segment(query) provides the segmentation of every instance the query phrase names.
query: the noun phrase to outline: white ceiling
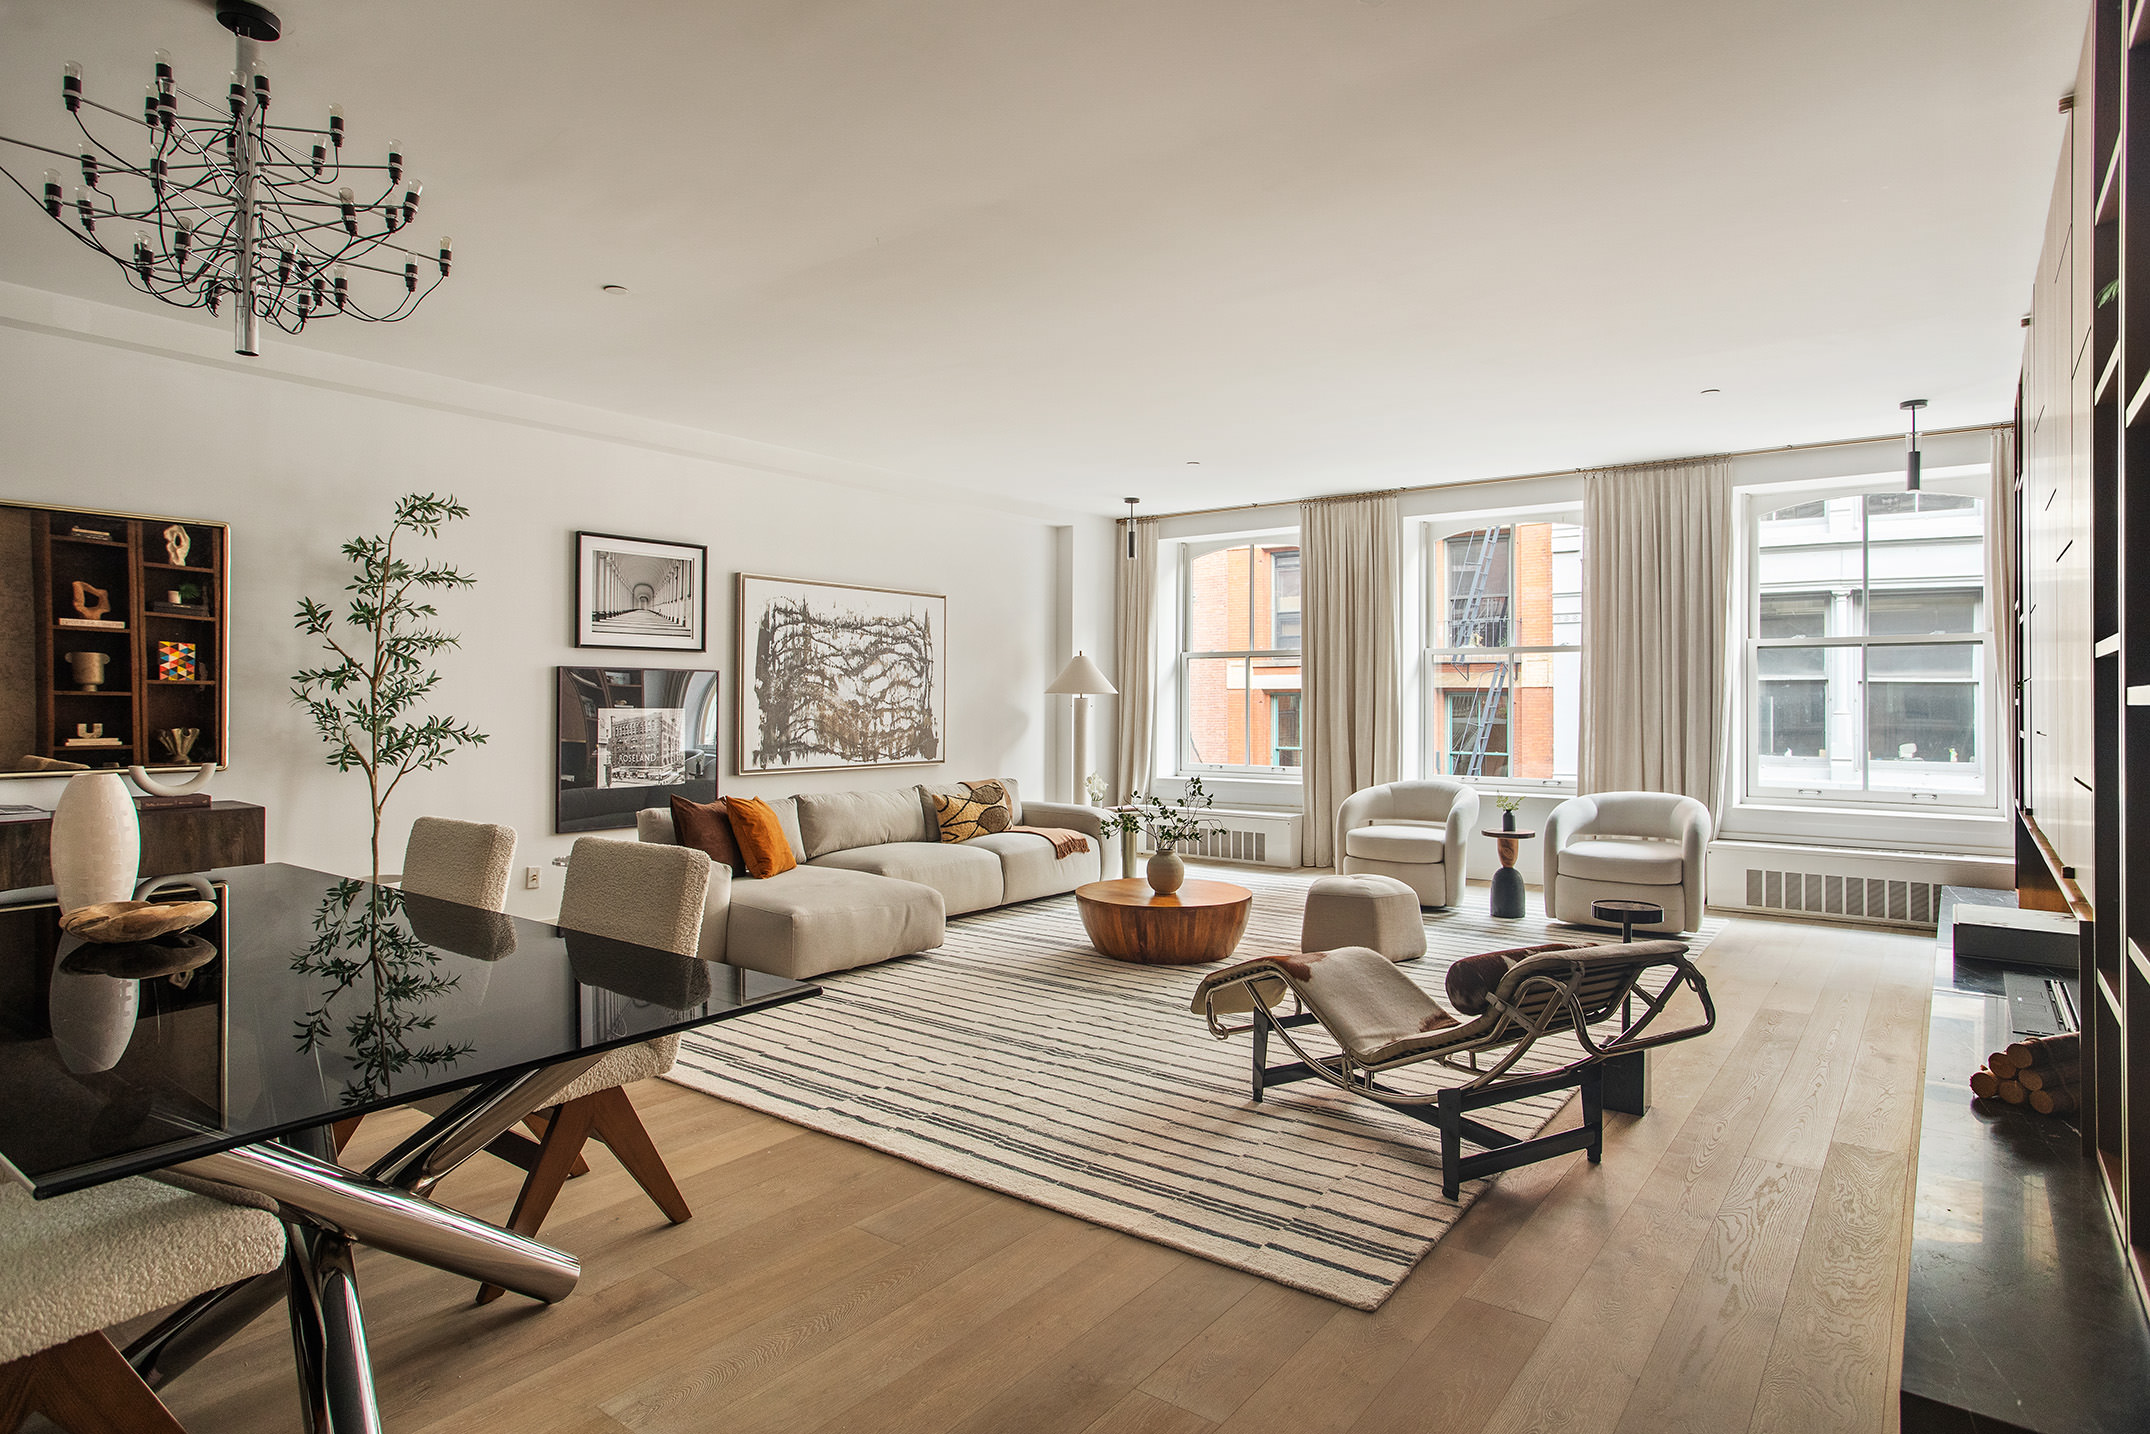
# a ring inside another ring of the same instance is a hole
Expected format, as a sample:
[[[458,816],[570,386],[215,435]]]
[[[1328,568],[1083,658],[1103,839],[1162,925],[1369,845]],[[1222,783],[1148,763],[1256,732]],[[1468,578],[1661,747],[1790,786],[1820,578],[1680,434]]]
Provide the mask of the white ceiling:
[[[418,233],[455,235],[457,272],[412,321],[269,338],[830,455],[931,481],[1107,513],[1132,492],[1154,511],[1880,433],[1900,427],[1899,398],[1930,397],[1930,426],[1990,421],[2010,411],[2025,309],[2087,7],[2074,0],[967,0],[460,0],[284,0],[285,39],[265,49],[281,121],[346,106],[354,150],[400,140],[427,189]],[[182,86],[220,94],[232,47],[203,0],[0,0],[0,133],[64,146],[72,130],[57,102],[59,64],[81,58],[92,94],[135,110],[154,47],[174,51]],[[0,279],[164,314],[10,190],[0,193]]]

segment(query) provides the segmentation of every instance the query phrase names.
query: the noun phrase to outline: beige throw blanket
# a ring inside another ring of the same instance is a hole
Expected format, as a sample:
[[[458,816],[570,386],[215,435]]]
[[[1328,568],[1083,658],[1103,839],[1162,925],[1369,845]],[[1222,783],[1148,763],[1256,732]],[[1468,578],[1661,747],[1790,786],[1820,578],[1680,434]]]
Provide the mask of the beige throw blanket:
[[[1040,836],[1052,844],[1056,859],[1064,859],[1072,855],[1090,850],[1087,835],[1072,829],[1024,826],[1009,826],[1008,831]]]

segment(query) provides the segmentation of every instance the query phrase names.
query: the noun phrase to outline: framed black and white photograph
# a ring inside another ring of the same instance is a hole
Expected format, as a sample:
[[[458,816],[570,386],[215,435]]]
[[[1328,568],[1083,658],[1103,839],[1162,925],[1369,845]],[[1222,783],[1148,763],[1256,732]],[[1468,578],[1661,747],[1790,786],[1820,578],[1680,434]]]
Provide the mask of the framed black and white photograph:
[[[946,760],[946,599],[943,595],[744,574],[739,575],[738,713],[735,770],[740,773],[933,764]]]
[[[715,799],[718,773],[719,673],[702,669],[632,669],[561,667],[556,669],[556,833],[568,833],[634,826],[638,809],[666,807],[674,794],[705,803]]]
[[[707,547],[586,532],[577,532],[576,647],[638,648],[701,652],[706,650],[707,593],[706,586]]]

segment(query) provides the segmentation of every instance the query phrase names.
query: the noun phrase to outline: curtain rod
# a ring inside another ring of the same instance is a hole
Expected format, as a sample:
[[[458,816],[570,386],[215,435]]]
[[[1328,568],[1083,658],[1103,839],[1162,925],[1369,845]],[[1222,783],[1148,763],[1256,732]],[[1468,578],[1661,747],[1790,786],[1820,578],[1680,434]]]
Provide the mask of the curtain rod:
[[[1793,444],[1715,454],[1647,460],[1631,463],[1603,465],[1459,481],[1451,483],[1417,485],[1359,493],[1324,495],[1311,499],[1277,499],[1142,515],[1148,521],[1292,506],[1325,499],[1415,494],[1635,468],[1851,446],[1902,439],[1904,434],[1886,434],[1860,438]],[[2012,420],[1996,423],[1974,424],[1922,432],[1922,439],[2012,427]],[[1125,524],[1126,518],[1117,518],[1116,523]]]

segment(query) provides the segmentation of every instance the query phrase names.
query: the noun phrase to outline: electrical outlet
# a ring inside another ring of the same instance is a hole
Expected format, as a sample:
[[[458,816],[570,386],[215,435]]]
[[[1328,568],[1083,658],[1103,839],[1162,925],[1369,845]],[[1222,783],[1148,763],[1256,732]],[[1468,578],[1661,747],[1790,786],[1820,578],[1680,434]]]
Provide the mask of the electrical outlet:
[[[524,875],[524,889],[537,890],[540,886],[540,869],[536,867],[526,867]]]

